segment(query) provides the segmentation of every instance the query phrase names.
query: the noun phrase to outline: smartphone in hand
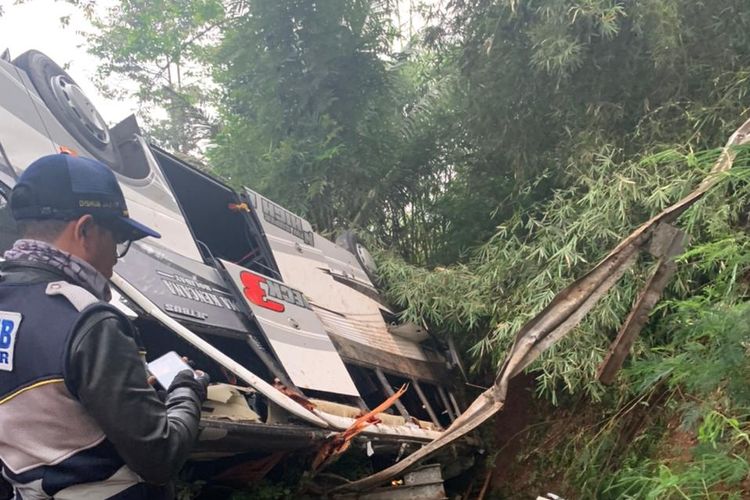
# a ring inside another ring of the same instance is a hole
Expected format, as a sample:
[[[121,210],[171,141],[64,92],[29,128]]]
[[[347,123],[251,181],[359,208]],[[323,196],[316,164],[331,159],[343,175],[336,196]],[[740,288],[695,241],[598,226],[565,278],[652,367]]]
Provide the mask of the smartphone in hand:
[[[148,363],[148,368],[151,374],[155,376],[160,385],[165,389],[168,389],[176,375],[181,371],[188,370],[195,373],[193,369],[175,351],[171,351]]]

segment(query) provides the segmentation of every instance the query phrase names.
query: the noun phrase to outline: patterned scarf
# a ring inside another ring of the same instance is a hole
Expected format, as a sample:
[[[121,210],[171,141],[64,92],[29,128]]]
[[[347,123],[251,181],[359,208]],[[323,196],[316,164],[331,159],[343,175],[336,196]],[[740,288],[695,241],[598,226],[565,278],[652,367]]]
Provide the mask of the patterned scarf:
[[[84,287],[94,294],[99,299],[107,302],[111,301],[111,291],[107,279],[93,267],[83,260],[57,248],[46,242],[29,239],[21,239],[16,241],[13,247],[4,253],[4,258],[9,261],[22,261],[42,263],[54,267],[62,272],[76,284]]]

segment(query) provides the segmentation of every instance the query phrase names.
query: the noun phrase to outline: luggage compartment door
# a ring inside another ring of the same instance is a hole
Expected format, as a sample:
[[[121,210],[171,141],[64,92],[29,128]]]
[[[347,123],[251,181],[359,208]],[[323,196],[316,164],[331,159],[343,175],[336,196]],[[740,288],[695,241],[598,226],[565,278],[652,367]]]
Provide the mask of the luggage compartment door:
[[[300,388],[359,397],[356,387],[330,339],[323,325],[311,308],[301,292],[271,278],[226,261],[222,260],[223,264],[243,298],[247,302],[263,332],[293,382]]]

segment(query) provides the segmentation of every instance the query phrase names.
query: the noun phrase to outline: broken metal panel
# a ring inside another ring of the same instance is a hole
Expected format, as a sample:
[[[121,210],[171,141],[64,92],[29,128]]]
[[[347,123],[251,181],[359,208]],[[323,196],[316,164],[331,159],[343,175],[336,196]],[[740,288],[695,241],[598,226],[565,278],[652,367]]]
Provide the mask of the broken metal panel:
[[[227,261],[221,260],[231,278],[243,295],[271,346],[294,384],[298,387],[352,396],[360,396],[345,366],[320,321],[310,308],[302,293],[282,283]]]
[[[351,500],[355,499],[362,500],[444,500],[448,498],[445,492],[440,464],[432,464],[420,468],[406,474],[402,481],[397,481],[389,487],[380,488],[357,495],[334,495],[333,500]]]
[[[512,350],[515,357],[508,358],[507,365],[513,365],[512,377],[518,374],[535,360],[552,345],[578,325],[583,318],[594,306],[619,280],[622,276],[635,262],[638,248],[635,244],[623,248],[622,252],[612,257],[611,262],[604,265],[561,292],[545,310],[549,313],[525,332],[523,328],[516,339],[516,344]]]
[[[355,342],[336,334],[336,330],[329,330],[329,336],[336,346],[339,353],[343,359],[349,363],[368,368],[381,368],[389,372],[397,373],[408,378],[414,378],[439,384],[444,383],[450,375],[444,362],[431,361],[424,361],[393,354],[383,350],[375,348],[364,343]],[[324,318],[324,323],[328,326]],[[320,311],[314,308],[320,314]]]

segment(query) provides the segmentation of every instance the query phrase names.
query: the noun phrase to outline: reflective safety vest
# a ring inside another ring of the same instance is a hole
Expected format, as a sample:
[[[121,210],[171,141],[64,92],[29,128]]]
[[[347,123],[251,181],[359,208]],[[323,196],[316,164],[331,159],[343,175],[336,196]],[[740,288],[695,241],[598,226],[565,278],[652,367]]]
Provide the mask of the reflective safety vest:
[[[138,475],[128,468],[102,430],[77,399],[75,388],[69,385],[66,366],[72,336],[84,315],[96,309],[111,308],[83,288],[62,281],[49,283],[12,284],[0,283],[0,459],[4,465],[3,473],[23,499],[144,498],[135,491],[148,487]]]

